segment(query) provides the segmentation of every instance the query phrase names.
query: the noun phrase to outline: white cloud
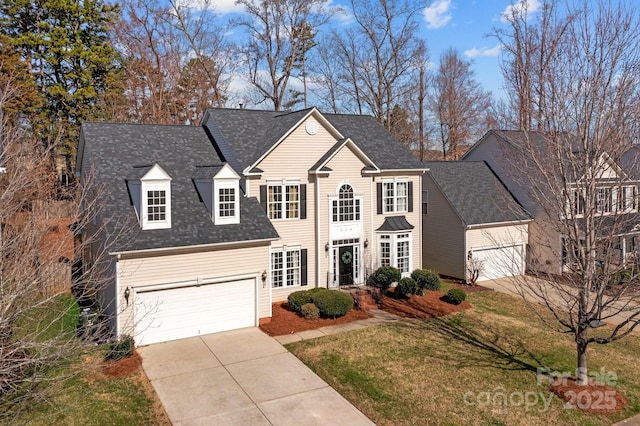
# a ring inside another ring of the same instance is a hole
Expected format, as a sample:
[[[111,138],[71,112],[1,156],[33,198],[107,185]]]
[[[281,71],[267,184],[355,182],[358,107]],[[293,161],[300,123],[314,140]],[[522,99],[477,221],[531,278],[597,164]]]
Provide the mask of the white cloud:
[[[495,57],[499,55],[502,48],[500,44],[499,44],[492,48],[485,47],[479,48],[474,48],[464,51],[465,55],[470,58],[485,57]]]
[[[431,29],[435,29],[440,28],[446,25],[451,19],[451,14],[449,13],[451,5],[451,0],[435,0],[430,6],[425,8],[423,12],[425,20],[427,23],[427,28]]]
[[[539,0],[519,0],[512,4],[508,5],[505,9],[501,14],[501,21],[506,23],[510,21],[514,16],[519,17],[526,13],[526,18],[539,10],[540,6]]]

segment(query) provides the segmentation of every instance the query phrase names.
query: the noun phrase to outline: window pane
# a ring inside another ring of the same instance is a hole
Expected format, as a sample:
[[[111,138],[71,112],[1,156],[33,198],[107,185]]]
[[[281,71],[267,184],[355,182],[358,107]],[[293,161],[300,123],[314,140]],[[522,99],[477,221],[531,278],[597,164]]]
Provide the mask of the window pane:
[[[271,267],[272,287],[283,287],[283,252],[273,252],[271,256]]]
[[[286,218],[299,218],[299,185],[286,185]]]
[[[162,221],[166,220],[166,191],[162,190],[156,190],[152,191],[147,191],[147,216],[149,221]]]
[[[343,185],[340,189],[339,193],[338,204],[338,220],[341,222],[347,221],[351,221],[355,220],[356,215],[356,211],[353,189],[350,185]]]
[[[388,235],[380,235],[380,266],[391,266],[391,237]]]
[[[383,202],[384,212],[394,212],[394,182],[383,182]]]
[[[299,285],[300,273],[300,251],[298,250],[287,251],[287,257],[286,274],[287,278],[286,283],[287,286],[292,286]]]
[[[282,219],[282,186],[268,186],[268,211],[270,219]]]
[[[235,190],[232,188],[219,188],[219,217],[235,217]]]
[[[396,182],[396,193],[397,191],[396,200],[396,211],[401,212],[407,211],[407,207],[408,203],[407,196],[408,193],[407,188],[407,182]]]

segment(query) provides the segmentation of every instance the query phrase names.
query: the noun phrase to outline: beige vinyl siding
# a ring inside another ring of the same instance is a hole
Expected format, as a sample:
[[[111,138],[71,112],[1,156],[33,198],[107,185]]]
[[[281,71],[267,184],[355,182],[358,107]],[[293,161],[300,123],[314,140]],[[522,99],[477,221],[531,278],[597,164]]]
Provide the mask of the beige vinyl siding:
[[[528,225],[524,224],[488,227],[476,229],[469,229],[466,233],[466,252],[473,248],[483,248],[502,246],[519,245],[528,241]]]
[[[425,187],[428,191],[428,214],[423,216],[423,267],[435,270],[441,274],[462,279],[465,279],[465,264],[466,254],[465,247],[464,228],[459,217],[427,172],[423,179]]]
[[[261,178],[251,180],[249,186],[249,195],[257,198],[260,202],[260,186],[273,181],[295,181],[307,185],[306,200],[307,219],[293,219],[271,220],[281,239],[271,244],[273,248],[280,248],[285,245],[299,247],[307,250],[307,271],[308,285],[304,287],[297,286],[272,289],[272,301],[284,301],[291,292],[306,288],[312,288],[317,286],[316,264],[317,252],[316,225],[316,188],[315,179],[309,179],[309,169],[338,141],[318,122],[318,132],[314,135],[308,135],[305,129],[306,120],[295,129],[266,157],[257,165],[263,172]],[[321,259],[326,254],[322,248]]]
[[[271,317],[271,304],[269,288],[270,284],[268,280],[263,286],[260,276],[264,270],[269,271],[269,246],[263,246],[240,248],[222,248],[215,250],[186,252],[178,254],[160,255],[143,257],[127,258],[125,254],[118,262],[119,295],[118,296],[120,313],[119,318],[119,333],[131,332],[133,325],[133,311],[135,303],[132,290],[128,306],[123,296],[126,287],[134,288],[143,286],[186,283],[193,283],[199,279],[204,280],[227,278],[231,280],[236,276],[256,275],[258,282],[258,318]]]

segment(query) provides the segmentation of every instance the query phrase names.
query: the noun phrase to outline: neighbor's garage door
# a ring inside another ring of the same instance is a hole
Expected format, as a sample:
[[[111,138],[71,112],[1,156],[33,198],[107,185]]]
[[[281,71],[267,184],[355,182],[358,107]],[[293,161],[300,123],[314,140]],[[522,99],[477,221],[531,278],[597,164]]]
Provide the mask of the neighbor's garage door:
[[[495,279],[512,276],[523,275],[525,268],[525,257],[523,244],[514,246],[492,248],[477,250],[473,250],[473,258],[482,261],[482,269],[478,281]]]
[[[256,292],[254,279],[243,280],[195,286],[156,290],[150,289],[138,290],[135,295],[135,339],[137,345],[144,345],[194,336],[252,326],[256,325]]]

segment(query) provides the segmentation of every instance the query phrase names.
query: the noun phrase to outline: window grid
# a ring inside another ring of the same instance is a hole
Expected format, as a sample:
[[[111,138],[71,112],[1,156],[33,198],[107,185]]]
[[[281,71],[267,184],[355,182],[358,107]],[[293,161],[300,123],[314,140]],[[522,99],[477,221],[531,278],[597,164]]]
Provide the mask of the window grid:
[[[234,188],[219,188],[219,217],[235,217],[235,192]]]
[[[407,182],[396,182],[396,212],[407,212],[408,200]]]
[[[299,185],[286,185],[286,210],[286,219],[299,218]]]
[[[384,211],[385,213],[394,212],[394,182],[383,182],[383,199]]]
[[[402,234],[397,236],[397,256],[396,260],[397,264],[397,269],[402,273],[408,273],[410,268],[409,262],[410,258],[409,253],[409,234]]]
[[[270,185],[268,188],[268,201],[269,219],[282,219],[282,186],[278,185]]]
[[[272,287],[276,288],[296,286],[300,285],[301,269],[301,262],[300,249],[294,249],[290,250],[283,250],[273,251],[271,255],[271,267]]]
[[[300,284],[300,253],[298,249],[293,251],[287,251],[286,280],[286,286],[295,286]]]
[[[380,262],[381,266],[391,266],[391,235],[380,235]]]
[[[600,213],[607,212],[611,212],[612,208],[612,192],[611,188],[599,188],[597,194],[597,211]]]
[[[147,191],[147,209],[148,221],[162,221],[166,220],[166,191],[162,190]]]
[[[283,287],[283,271],[284,267],[283,262],[283,252],[272,252],[271,259],[271,267],[272,287]]]
[[[275,185],[268,185],[268,215],[270,219],[296,219],[300,217],[300,184],[277,184]]]

